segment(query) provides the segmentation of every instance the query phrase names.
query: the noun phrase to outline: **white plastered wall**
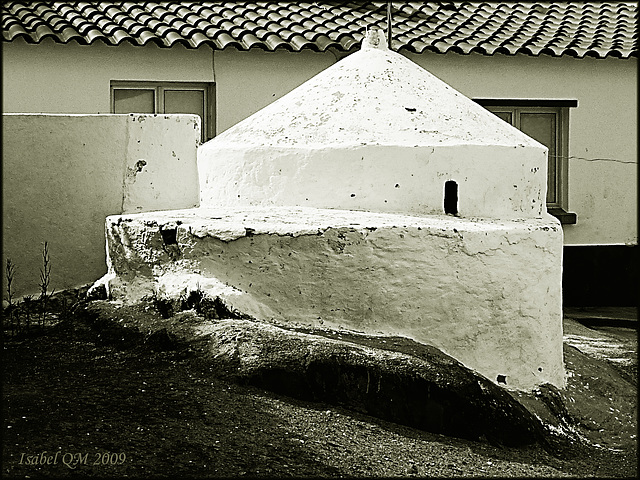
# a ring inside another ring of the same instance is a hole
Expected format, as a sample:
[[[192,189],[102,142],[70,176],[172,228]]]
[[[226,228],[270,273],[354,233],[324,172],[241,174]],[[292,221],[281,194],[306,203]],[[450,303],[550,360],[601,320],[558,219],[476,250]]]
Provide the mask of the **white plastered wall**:
[[[172,48],[161,48],[152,44],[142,47],[136,47],[125,42],[117,47],[105,45],[99,42],[89,46],[83,46],[76,43],[58,44],[47,38],[41,44],[32,45],[20,40],[2,44],[3,66],[3,113],[65,113],[100,114],[110,113],[110,84],[112,80],[131,81],[214,82],[213,51],[209,48],[190,50],[178,45]]]
[[[590,244],[637,244],[638,192],[637,144],[638,140],[638,73],[637,59],[603,59],[541,56],[537,57],[496,55],[492,56],[425,53],[421,55],[405,54],[411,59],[470,98],[578,99],[578,107],[570,109],[568,187],[568,210],[577,214],[577,225],[563,225],[565,245]]]
[[[492,380],[506,375],[507,386],[526,390],[547,381],[561,388],[565,385],[562,351],[561,291],[562,230],[555,219],[520,221],[472,220],[440,215],[416,217],[352,211],[286,207],[212,208],[191,209],[107,217],[109,273],[103,280],[114,297],[129,303],[156,292],[173,300],[198,288],[213,297],[220,296],[231,307],[261,320],[340,327],[376,334],[407,336],[436,346]],[[167,249],[160,230],[174,229],[177,243]]]
[[[427,52],[419,55],[403,52],[407,57],[470,98],[578,99],[578,107],[570,109],[568,210],[578,215],[577,225],[563,225],[565,245],[592,244],[637,244],[637,129],[637,59],[607,59],[514,55],[448,54],[444,55]],[[307,53],[303,55],[292,53],[239,52],[231,50],[215,53],[218,102],[218,134],[285,94],[336,60],[332,54]]]
[[[313,148],[302,146],[298,148],[263,147],[245,148],[240,145],[218,145],[216,138],[198,149],[198,165],[201,182],[201,206],[258,206],[281,205],[414,214],[443,214],[444,184],[452,179],[458,186],[458,213],[464,217],[511,218],[539,218],[546,212],[542,204],[546,191],[546,148],[531,146],[452,145],[432,147],[331,145]],[[500,171],[500,182],[495,181],[495,171]]]
[[[569,159],[568,210],[578,214],[578,224],[564,226],[565,245],[590,244],[637,244],[637,104],[637,59],[605,59],[516,55],[438,54],[428,52],[419,55],[404,53],[409,58],[470,98],[577,99],[579,107],[570,109],[569,153],[573,158]],[[238,51],[233,49],[213,52],[208,46],[192,51],[180,46],[165,50],[154,45],[136,47],[126,44],[111,48],[101,44],[82,46],[73,43],[58,45],[47,39],[41,45],[30,45],[21,40],[3,43],[3,107],[5,112],[103,113],[109,112],[109,80],[214,81],[215,70],[217,112],[216,131],[220,133],[288,92],[335,62],[336,58],[333,53]]]
[[[104,222],[105,216],[127,212],[140,212],[170,208],[186,208],[198,205],[196,151],[200,136],[199,118],[191,115],[76,115],[4,114],[3,119],[3,175],[2,182],[3,218],[3,265],[8,257],[17,267],[13,288],[15,296],[37,293],[43,243],[47,241],[52,265],[50,287],[59,290],[80,286],[94,281],[106,272]],[[3,275],[3,293],[7,289]]]

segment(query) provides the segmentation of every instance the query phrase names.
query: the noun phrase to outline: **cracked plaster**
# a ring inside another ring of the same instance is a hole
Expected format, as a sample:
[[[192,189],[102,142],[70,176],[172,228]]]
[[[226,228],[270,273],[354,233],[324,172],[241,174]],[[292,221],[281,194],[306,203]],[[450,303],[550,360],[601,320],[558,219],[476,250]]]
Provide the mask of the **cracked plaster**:
[[[155,292],[173,298],[197,289],[221,298],[230,306],[259,320],[327,326],[388,335],[403,335],[439,348],[496,382],[498,375],[506,375],[507,387],[527,389],[544,382],[564,385],[561,348],[563,331],[555,313],[561,309],[560,270],[556,265],[562,249],[562,228],[546,219],[531,221],[457,218],[448,216],[415,216],[293,207],[239,209],[203,208],[108,217],[110,294],[134,301]],[[173,258],[164,247],[160,229],[175,228],[179,255]]]

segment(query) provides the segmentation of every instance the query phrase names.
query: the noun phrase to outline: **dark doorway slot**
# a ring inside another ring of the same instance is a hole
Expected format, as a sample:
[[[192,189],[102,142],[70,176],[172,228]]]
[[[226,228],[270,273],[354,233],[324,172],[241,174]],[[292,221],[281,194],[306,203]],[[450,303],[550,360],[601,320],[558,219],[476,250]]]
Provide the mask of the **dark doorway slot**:
[[[450,181],[445,182],[444,193],[444,210],[445,214],[458,215],[458,184],[454,181],[450,180]]]
[[[178,245],[177,238],[177,228],[172,228],[164,229],[163,230],[161,226],[160,231],[164,245]]]

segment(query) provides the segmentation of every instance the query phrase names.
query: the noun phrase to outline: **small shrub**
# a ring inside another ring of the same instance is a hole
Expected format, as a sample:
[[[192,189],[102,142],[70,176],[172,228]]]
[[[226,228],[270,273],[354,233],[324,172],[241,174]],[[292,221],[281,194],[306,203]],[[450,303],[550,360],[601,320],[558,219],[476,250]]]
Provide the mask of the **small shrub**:
[[[13,264],[10,258],[7,258],[6,263],[6,269],[5,274],[6,272],[7,286],[7,298],[9,310],[13,307],[12,301],[13,297],[12,284],[14,279],[15,273],[15,264]]]
[[[48,293],[49,286],[51,278],[51,264],[48,249],[48,242],[45,240],[42,254],[43,262],[43,266],[40,271],[40,281],[39,285],[40,289],[40,295],[41,325],[44,326],[46,315],[47,304],[54,292],[54,290]]]
[[[25,315],[26,326],[28,330],[30,327],[30,322],[31,318],[32,304],[33,296],[31,295],[25,295],[23,298],[23,308]]]
[[[154,290],[152,297],[152,302],[157,311],[159,312],[162,318],[170,318],[174,313],[174,302],[170,299],[160,294]]]
[[[199,287],[195,290],[190,291],[188,296],[183,297],[181,306],[182,310],[195,309],[199,313],[201,313],[201,305],[204,298],[204,293]]]
[[[7,286],[6,297],[8,304],[7,308],[4,311],[2,333],[4,336],[4,322],[6,318],[8,321],[12,336],[16,333],[16,329],[20,331],[20,318],[17,306],[13,302],[13,283],[15,276],[15,271],[16,267],[9,257],[6,261],[5,275],[7,282]]]

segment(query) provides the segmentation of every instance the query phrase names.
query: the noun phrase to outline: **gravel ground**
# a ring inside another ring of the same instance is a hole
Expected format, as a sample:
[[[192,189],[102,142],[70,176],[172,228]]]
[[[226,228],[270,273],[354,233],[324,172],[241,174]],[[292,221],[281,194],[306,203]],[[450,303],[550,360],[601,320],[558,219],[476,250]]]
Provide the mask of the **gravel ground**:
[[[439,477],[636,477],[637,440],[627,438],[637,423],[637,401],[632,405],[626,429],[596,411],[600,407],[624,409],[630,385],[620,376],[597,392],[582,387],[583,378],[593,379],[596,366],[607,375],[609,365],[571,349],[568,368],[574,373],[568,389],[563,393],[570,413],[583,422],[575,425],[586,441],[570,443],[555,451],[536,445],[520,448],[501,448],[492,445],[433,434],[345,410],[339,406],[301,401],[223,379],[190,350],[158,351],[135,339],[115,344],[79,319],[71,319],[36,335],[5,339],[3,355],[3,408],[4,426],[2,474],[5,478],[62,477],[127,477],[202,478],[247,476],[282,477],[398,476]],[[621,391],[620,403],[602,403],[603,396],[615,395]],[[585,429],[589,413],[602,428]],[[599,448],[586,435],[598,433]]]

